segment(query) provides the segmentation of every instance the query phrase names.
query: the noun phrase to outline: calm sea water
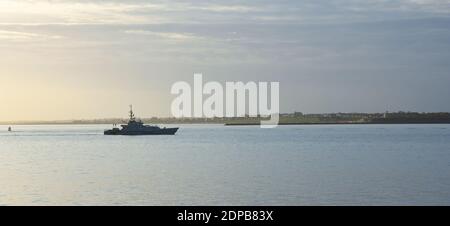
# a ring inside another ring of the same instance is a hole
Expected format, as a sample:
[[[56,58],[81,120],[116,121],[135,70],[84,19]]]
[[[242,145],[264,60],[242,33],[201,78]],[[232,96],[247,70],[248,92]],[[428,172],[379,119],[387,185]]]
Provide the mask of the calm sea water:
[[[6,126],[0,126],[0,205],[450,205],[450,125],[363,125],[319,126],[282,126],[275,129],[261,129],[257,127],[227,127],[216,125],[183,125],[177,136],[103,136],[102,132],[110,125],[67,125],[61,126],[14,126],[14,132],[8,134]]]

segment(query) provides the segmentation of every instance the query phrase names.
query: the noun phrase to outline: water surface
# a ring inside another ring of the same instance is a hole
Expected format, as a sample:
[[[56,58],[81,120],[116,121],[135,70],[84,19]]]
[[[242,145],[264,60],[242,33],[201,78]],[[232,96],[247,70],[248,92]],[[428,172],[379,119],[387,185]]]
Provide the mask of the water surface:
[[[177,136],[105,136],[101,134],[109,125],[51,125],[45,126],[14,126],[11,133],[7,132],[7,126],[0,126],[0,205],[450,205],[450,125],[328,125],[306,126],[281,126],[275,129],[264,129],[248,126],[225,127],[218,125],[182,125]]]

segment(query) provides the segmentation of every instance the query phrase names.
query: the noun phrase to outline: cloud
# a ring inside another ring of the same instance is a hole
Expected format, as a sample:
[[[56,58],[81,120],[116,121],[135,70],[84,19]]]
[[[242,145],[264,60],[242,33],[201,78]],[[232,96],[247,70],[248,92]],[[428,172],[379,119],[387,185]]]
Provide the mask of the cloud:
[[[450,0],[341,0],[319,1],[293,1],[289,0],[279,1],[261,1],[249,0],[244,3],[236,1],[184,1],[117,1],[113,0],[99,1],[66,0],[48,1],[0,0],[0,25],[34,25],[57,24],[69,25],[90,24],[124,25],[143,24],[168,24],[172,23],[185,24],[244,23],[293,23],[297,24],[306,23],[332,23],[369,21],[378,18],[389,19],[403,17],[410,18],[432,16],[450,15]]]
[[[335,0],[334,4],[352,11],[365,12],[405,12],[414,13],[437,14],[446,14],[450,13],[450,0],[394,0],[396,1],[388,0],[368,0],[364,1],[350,0]]]
[[[166,39],[178,41],[182,41],[195,40],[202,39],[202,37],[196,36],[194,34],[190,33],[185,33],[165,32],[157,32],[146,30],[126,30],[125,33],[127,34],[144,35],[156,37],[164,39]]]
[[[193,21],[186,18],[198,16],[196,13],[203,14],[202,18],[207,18],[209,14],[218,13],[245,13],[259,11],[258,7],[254,6],[219,4],[196,4],[181,2],[158,2],[152,3],[137,1],[125,2],[109,1],[93,2],[77,1],[39,1],[9,0],[0,0],[0,25],[34,25],[57,24],[73,25],[86,24],[153,24],[176,23],[183,22],[188,23]]]
[[[110,3],[106,2],[102,3],[72,2],[28,1],[13,1],[7,0],[0,2],[0,18],[3,24],[15,24],[19,25],[40,24],[125,24],[154,23],[160,23],[165,21],[160,21],[161,18],[150,15],[141,15],[135,14],[132,12],[143,10],[149,11],[162,9],[160,5],[146,4]]]
[[[27,41],[40,41],[47,40],[58,39],[62,38],[62,36],[56,35],[51,35],[35,33],[23,32],[14,31],[6,30],[0,30],[0,40],[16,41],[20,42]]]
[[[255,12],[262,11],[262,9],[258,7],[253,7],[238,5],[233,5],[229,6],[225,5],[208,5],[206,6],[190,6],[185,9],[190,10],[201,10],[215,12],[231,12],[240,13]]]

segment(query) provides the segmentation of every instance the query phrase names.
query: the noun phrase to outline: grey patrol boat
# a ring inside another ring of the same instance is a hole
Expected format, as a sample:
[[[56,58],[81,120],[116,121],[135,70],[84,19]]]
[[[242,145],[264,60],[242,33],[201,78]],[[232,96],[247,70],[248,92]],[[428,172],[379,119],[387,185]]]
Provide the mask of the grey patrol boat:
[[[179,128],[161,128],[157,126],[145,125],[140,120],[136,119],[134,114],[133,111],[132,106],[130,106],[130,118],[127,124],[125,125],[121,125],[122,128],[114,128],[110,130],[106,130],[104,131],[104,135],[175,135]]]

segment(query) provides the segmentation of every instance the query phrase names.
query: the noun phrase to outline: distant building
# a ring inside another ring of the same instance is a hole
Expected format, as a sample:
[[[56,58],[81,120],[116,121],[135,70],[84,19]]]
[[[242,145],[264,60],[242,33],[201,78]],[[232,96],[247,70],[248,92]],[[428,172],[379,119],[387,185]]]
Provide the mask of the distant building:
[[[303,113],[301,112],[294,112],[294,116],[297,117],[302,117],[303,115]]]

